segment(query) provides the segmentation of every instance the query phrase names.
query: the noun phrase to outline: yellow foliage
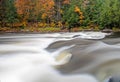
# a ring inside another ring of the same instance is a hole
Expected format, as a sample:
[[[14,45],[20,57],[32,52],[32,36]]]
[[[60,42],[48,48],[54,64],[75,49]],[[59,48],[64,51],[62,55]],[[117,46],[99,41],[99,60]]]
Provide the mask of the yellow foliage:
[[[80,23],[83,23],[83,20],[80,20]]]
[[[62,25],[61,21],[58,22],[58,27],[61,27]]]
[[[74,11],[79,14],[80,23],[82,23],[84,18],[83,13],[78,6],[75,6],[75,10]]]
[[[55,27],[55,23],[53,21],[50,25],[51,27]]]
[[[0,28],[0,31],[7,31],[11,29],[7,27],[6,27],[2,28]]]
[[[39,28],[39,31],[42,32],[57,32],[61,31],[60,28],[48,27],[44,28]]]
[[[25,22],[22,22],[22,24],[25,28],[27,26],[27,22],[23,21]]]
[[[62,14],[63,14],[63,10],[61,8],[59,12]]]
[[[46,27],[48,25],[45,23],[39,22],[38,25],[40,27]]]
[[[45,22],[43,27],[46,27],[47,26],[47,22],[46,24]]]
[[[79,7],[77,6],[75,6],[75,10],[73,10],[77,13],[81,12],[80,11]]]
[[[84,20],[84,16],[80,16],[81,21],[83,18]]]
[[[39,27],[43,27],[43,23],[39,22],[38,25]]]
[[[80,15],[83,15],[83,12],[79,12]]]

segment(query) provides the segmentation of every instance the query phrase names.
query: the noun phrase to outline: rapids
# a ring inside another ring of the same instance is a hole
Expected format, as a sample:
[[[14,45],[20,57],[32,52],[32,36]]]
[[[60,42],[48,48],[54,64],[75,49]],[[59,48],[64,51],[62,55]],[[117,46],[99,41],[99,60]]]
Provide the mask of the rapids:
[[[106,79],[115,74],[119,74],[120,72],[120,68],[119,70],[120,64],[120,37],[118,33],[117,32],[117,37],[115,34],[111,34],[99,32],[77,32],[75,33],[59,33],[39,34],[23,34],[17,33],[19,34],[13,33],[14,34],[9,33],[3,34],[0,35],[0,82],[102,82]]]

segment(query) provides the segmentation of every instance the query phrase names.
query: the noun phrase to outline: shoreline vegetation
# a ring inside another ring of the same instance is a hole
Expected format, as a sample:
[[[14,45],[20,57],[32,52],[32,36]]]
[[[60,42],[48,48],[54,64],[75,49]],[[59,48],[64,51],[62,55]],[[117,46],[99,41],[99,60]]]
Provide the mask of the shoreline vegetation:
[[[10,33],[19,32],[36,32],[41,33],[60,32],[69,32],[88,31],[94,31],[115,32],[120,31],[120,1],[118,0],[0,0],[0,32],[12,32]]]
[[[110,32],[120,32],[120,29],[119,28],[107,29],[99,29],[98,27],[94,28],[86,27],[79,27],[81,28],[75,27],[70,29],[66,28],[62,29],[64,28],[56,27],[24,27],[26,28],[18,27],[12,27],[14,28],[8,27],[3,27],[1,28],[0,29],[0,33],[49,33],[64,32],[74,32],[89,31],[95,31]]]

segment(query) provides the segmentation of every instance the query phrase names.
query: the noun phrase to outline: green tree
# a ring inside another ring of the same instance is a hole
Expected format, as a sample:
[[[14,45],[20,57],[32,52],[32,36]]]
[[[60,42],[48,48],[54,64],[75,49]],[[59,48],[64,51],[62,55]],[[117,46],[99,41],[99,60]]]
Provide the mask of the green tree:
[[[81,5],[81,0],[76,1],[78,0],[71,0],[69,5],[65,5],[63,8],[64,11],[62,19],[64,23],[65,22],[68,23],[68,29],[70,29],[75,26],[80,26],[80,20],[79,13],[77,13],[75,12],[75,8],[76,6],[80,7]]]
[[[14,0],[2,0],[0,4],[1,4],[0,7],[0,16],[1,26],[4,26],[2,27],[6,26],[6,23],[11,23],[12,24],[17,21],[18,21],[17,16],[16,10],[14,6]]]
[[[4,26],[5,14],[5,5],[4,7],[6,0],[0,0],[0,26]]]
[[[17,18],[17,14],[16,9],[14,5],[14,0],[7,0],[6,3],[6,22],[11,23],[18,22],[19,20]]]
[[[102,0],[104,1],[102,5],[100,7],[100,13],[99,11],[100,14],[98,20],[98,21],[102,28],[103,27],[109,28],[116,27],[120,27],[120,8],[119,10],[120,6],[120,1],[118,0]]]

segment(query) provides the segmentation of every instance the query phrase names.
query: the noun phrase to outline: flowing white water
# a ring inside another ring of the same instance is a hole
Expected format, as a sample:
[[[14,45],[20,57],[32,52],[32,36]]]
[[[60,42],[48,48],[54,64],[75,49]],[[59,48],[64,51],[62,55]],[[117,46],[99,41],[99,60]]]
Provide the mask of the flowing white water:
[[[81,74],[65,75],[61,73],[53,67],[61,65],[66,64],[71,60],[72,54],[67,52],[61,55],[61,52],[67,49],[69,49],[75,46],[74,44],[72,45],[65,46],[61,47],[55,51],[53,52],[49,52],[44,48],[46,48],[52,43],[57,42],[55,41],[71,40],[75,38],[94,39],[100,39],[104,38],[107,34],[106,33],[96,32],[80,32],[76,33],[62,33],[44,34],[8,34],[0,35],[0,82],[89,82],[97,82],[97,80],[92,76],[88,74]],[[77,37],[73,37],[77,35],[80,35]],[[88,47],[87,49],[89,49]]]

